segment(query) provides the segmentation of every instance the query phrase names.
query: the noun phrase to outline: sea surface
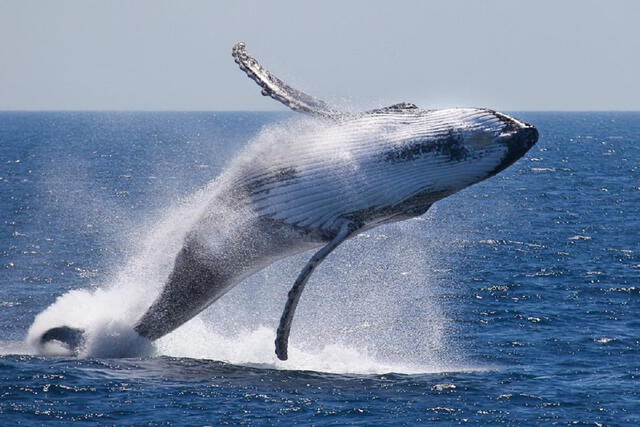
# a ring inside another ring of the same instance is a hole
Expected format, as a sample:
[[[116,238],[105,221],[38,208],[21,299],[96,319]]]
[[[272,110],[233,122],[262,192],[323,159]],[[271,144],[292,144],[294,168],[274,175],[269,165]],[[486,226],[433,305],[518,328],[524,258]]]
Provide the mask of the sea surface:
[[[119,357],[113,346],[77,357],[38,354],[27,339],[30,328],[79,315],[108,332],[132,316],[124,308],[152,301],[179,246],[185,220],[202,206],[213,181],[231,159],[261,135],[297,119],[290,113],[212,112],[1,112],[0,117],[0,425],[37,425],[83,421],[87,424],[204,425],[417,425],[640,425],[640,113],[595,113],[513,112],[515,116],[539,127],[540,142],[522,159],[502,173],[437,203],[424,217],[375,229],[343,244],[319,267],[306,288],[293,326],[289,361],[277,361],[273,352],[275,329],[289,289],[310,253],[286,259],[248,279],[200,315],[137,357]]]

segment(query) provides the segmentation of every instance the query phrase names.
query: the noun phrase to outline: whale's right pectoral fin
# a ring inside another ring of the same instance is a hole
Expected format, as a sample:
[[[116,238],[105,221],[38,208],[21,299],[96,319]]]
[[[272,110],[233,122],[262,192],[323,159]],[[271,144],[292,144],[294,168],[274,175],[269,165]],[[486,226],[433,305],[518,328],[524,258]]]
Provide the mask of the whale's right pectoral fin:
[[[310,276],[318,265],[336,248],[344,241],[356,233],[358,228],[352,223],[346,223],[341,228],[337,235],[331,241],[312,256],[299,275],[289,293],[285,307],[281,317],[275,342],[275,350],[277,357],[281,360],[287,360],[288,356],[288,339],[294,314],[302,292]]]
[[[269,96],[285,105],[294,111],[301,112],[332,119],[338,119],[343,118],[347,114],[334,109],[323,101],[291,87],[261,66],[259,62],[248,54],[245,48],[245,44],[240,42],[234,45],[232,51],[232,55],[235,61],[245,73],[261,87],[263,96]]]

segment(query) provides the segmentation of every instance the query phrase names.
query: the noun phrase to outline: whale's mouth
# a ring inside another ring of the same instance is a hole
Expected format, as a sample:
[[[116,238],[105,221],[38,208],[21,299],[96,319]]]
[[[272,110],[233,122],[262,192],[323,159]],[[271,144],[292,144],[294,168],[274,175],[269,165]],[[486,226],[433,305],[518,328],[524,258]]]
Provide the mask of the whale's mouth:
[[[512,131],[506,135],[507,139],[507,143],[511,156],[516,156],[520,157],[526,153],[538,141],[539,135],[538,130],[532,125],[524,123],[524,126],[521,127]]]

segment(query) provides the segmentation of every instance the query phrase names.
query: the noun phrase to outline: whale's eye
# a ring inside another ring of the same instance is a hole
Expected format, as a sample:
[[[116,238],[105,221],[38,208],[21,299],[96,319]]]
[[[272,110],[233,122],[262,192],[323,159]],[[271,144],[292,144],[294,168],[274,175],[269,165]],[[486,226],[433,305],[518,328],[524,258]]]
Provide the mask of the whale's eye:
[[[489,133],[481,131],[478,131],[473,133],[465,138],[465,142],[469,145],[475,149],[481,149],[489,145],[494,141],[494,137]]]

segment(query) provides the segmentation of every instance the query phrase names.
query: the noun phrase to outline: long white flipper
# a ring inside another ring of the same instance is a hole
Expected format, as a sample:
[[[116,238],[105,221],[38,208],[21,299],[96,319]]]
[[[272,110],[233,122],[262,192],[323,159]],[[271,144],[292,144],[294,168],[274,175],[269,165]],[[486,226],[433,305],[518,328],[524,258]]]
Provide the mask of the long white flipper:
[[[240,42],[233,45],[232,54],[235,61],[244,72],[261,87],[263,96],[269,96],[295,111],[305,113],[336,120],[359,116],[365,114],[380,114],[419,110],[415,104],[405,102],[371,110],[360,113],[353,113],[340,111],[330,106],[325,102],[301,91],[291,87],[264,68],[257,60],[248,54],[244,43]]]
[[[346,223],[342,227],[334,239],[314,254],[302,270],[288,294],[288,298],[277,331],[277,336],[275,342],[275,350],[277,357],[281,360],[287,360],[288,356],[288,339],[294,314],[302,292],[310,276],[318,265],[337,247],[345,240],[354,234],[357,230],[353,223]]]
[[[321,116],[327,118],[336,119],[344,117],[346,113],[338,111],[332,108],[325,102],[291,87],[262,67],[258,61],[252,57],[246,52],[244,43],[236,43],[231,51],[235,61],[246,74],[262,88],[262,94],[270,97],[280,102],[295,111]]]

